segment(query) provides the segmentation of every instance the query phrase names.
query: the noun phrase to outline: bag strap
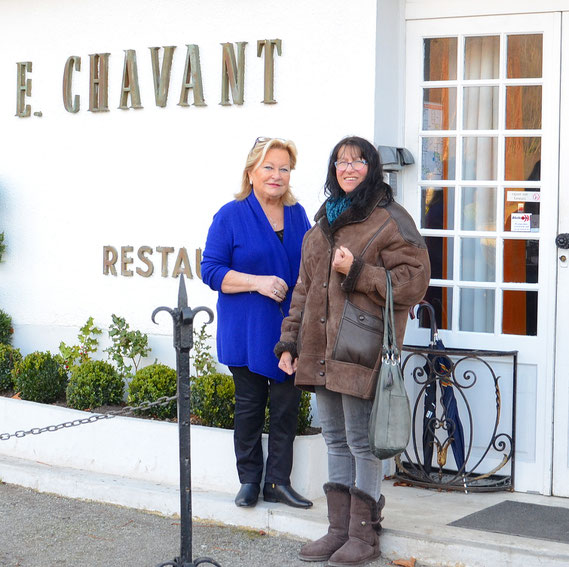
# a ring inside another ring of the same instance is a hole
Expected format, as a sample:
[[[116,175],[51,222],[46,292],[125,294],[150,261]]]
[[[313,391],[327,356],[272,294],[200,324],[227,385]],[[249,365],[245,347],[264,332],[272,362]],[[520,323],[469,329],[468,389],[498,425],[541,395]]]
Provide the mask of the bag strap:
[[[393,298],[393,293],[391,275],[389,270],[385,270],[386,276],[386,287],[384,315],[383,359],[388,358],[398,362],[400,359],[400,354],[397,345],[395,330]]]

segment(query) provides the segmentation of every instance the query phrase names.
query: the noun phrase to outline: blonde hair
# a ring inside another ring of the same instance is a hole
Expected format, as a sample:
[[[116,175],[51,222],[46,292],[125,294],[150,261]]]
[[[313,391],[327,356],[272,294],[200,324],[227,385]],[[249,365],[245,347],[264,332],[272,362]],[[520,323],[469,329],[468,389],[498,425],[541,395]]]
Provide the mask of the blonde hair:
[[[243,172],[241,190],[235,196],[236,200],[244,200],[252,193],[252,185],[249,179],[249,173],[256,170],[264,161],[268,151],[274,149],[284,150],[288,152],[290,159],[290,165],[291,171],[295,169],[297,154],[297,150],[295,144],[290,140],[284,140],[273,138],[266,141],[258,141],[250,151],[247,157],[246,164]],[[291,190],[290,184],[281,199],[284,205],[294,205],[297,201]]]

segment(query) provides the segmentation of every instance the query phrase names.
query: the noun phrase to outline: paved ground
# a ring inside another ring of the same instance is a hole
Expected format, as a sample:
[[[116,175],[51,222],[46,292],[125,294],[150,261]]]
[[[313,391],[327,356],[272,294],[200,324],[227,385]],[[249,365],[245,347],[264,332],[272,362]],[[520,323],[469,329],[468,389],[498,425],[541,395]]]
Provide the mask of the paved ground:
[[[0,483],[0,567],[11,567],[153,567],[171,561],[180,554],[180,524],[177,518],[167,517],[122,507],[60,497],[6,484]],[[193,561],[203,557],[211,557],[223,567],[323,567],[326,563],[305,563],[298,560],[297,555],[301,542],[290,538],[268,535],[262,532],[200,523],[193,523]],[[369,567],[386,567],[393,564],[380,558]],[[205,567],[213,564],[199,563]]]

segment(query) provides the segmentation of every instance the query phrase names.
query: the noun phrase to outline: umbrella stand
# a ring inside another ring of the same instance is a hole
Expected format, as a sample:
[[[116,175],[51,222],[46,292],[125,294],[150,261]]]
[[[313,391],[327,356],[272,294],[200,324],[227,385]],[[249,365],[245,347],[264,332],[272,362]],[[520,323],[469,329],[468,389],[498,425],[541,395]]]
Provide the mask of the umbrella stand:
[[[424,392],[423,425],[423,468],[426,475],[430,477],[432,468],[432,458],[434,445],[437,449],[438,478],[442,478],[442,472],[447,460],[447,449],[451,446],[457,469],[457,475],[461,475],[464,488],[466,492],[464,431],[460,417],[452,383],[452,361],[445,355],[432,354],[432,350],[445,351],[445,347],[439,336],[436,324],[435,311],[432,305],[424,300],[418,304],[416,315],[418,318],[422,309],[428,313],[430,328],[429,354],[423,369],[428,378],[423,388]],[[442,413],[439,419],[437,415],[436,392],[438,382],[440,386]],[[447,432],[446,438],[442,443],[436,434],[438,429]],[[414,319],[414,308],[410,308],[410,316]]]

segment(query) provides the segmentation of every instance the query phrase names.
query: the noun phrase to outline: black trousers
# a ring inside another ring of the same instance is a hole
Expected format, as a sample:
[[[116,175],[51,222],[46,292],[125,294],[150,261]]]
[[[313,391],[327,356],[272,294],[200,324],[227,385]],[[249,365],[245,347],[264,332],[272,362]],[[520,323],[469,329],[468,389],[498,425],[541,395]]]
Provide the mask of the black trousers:
[[[265,416],[265,408],[269,397],[269,428],[268,451],[265,476],[265,482],[289,485],[293,458],[293,443],[296,432],[301,391],[295,387],[293,377],[281,383],[250,371],[247,367],[229,367],[234,379],[236,403],[235,407],[234,442],[238,474],[241,483],[260,483],[263,471],[263,456],[261,440]]]

